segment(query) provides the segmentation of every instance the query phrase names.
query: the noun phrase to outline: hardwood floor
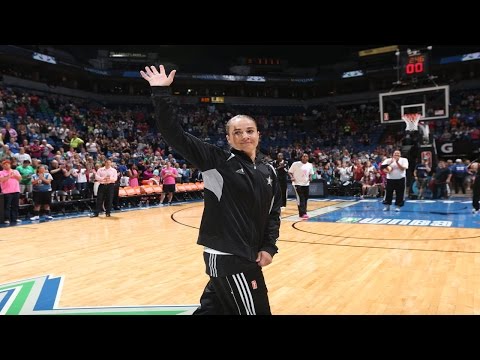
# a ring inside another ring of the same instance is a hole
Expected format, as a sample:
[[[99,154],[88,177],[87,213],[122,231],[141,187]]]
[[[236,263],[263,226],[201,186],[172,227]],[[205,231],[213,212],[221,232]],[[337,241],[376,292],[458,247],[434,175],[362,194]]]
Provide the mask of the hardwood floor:
[[[280,249],[272,264],[264,269],[273,314],[480,314],[480,235],[478,229],[335,223],[308,221],[283,221],[278,245]],[[0,284],[44,275],[63,276],[62,290],[57,306],[66,307],[160,305],[196,305],[208,279],[205,273],[201,246],[195,245],[203,204],[198,202],[183,205],[115,213],[109,218],[102,216],[95,218],[84,217],[0,228]],[[290,201],[282,217],[296,215],[296,205]],[[309,211],[334,204],[331,202],[310,202]]]

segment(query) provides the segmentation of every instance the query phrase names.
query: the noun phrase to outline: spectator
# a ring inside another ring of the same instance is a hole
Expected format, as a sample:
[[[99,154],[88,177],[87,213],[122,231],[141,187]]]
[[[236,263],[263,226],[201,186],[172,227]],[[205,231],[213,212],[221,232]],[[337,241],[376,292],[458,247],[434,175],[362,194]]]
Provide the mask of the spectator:
[[[170,162],[168,160],[166,163],[166,167],[162,169],[161,174],[163,185],[163,191],[160,200],[160,204],[163,204],[166,194],[168,194],[168,205],[171,205],[172,200],[174,194],[176,190],[175,183],[176,185],[176,178],[178,174],[176,168],[172,167]]]
[[[6,160],[2,161],[2,170],[0,173],[0,186],[1,190],[4,195],[5,218],[4,223],[7,224],[12,224],[21,223],[21,219],[18,219],[19,202],[20,188],[19,183],[22,177],[18,171],[11,169],[11,160]]]
[[[112,162],[109,158],[104,162],[104,166],[98,169],[96,173],[95,178],[99,183],[97,195],[96,208],[94,212],[90,217],[98,217],[100,212],[103,212],[103,209],[105,209],[106,217],[111,217],[111,211],[113,198],[114,186],[117,179],[117,170],[112,167]]]
[[[33,193],[33,197],[34,207],[33,212],[34,216],[29,219],[35,221],[40,220],[40,208],[43,207],[44,212],[46,220],[52,220],[53,218],[50,214],[51,194],[52,190],[51,183],[53,179],[51,174],[47,172],[47,165],[39,165],[36,169],[36,174],[32,175]]]
[[[307,206],[309,195],[309,186],[312,179],[313,173],[313,168],[312,163],[309,162],[309,156],[306,152],[301,156],[301,161],[297,161],[293,163],[288,171],[292,181],[296,194],[299,217],[303,219],[308,219],[309,217],[307,213]]]
[[[404,198],[406,183],[406,171],[409,166],[408,159],[401,157],[401,153],[400,150],[395,150],[392,157],[385,159],[382,163],[381,168],[387,172],[387,180],[385,201],[384,202],[385,206],[383,210],[386,211],[390,210],[390,206],[392,203],[394,190],[396,194],[395,204],[396,206],[395,211],[400,211],[400,209],[404,204]]]
[[[33,189],[32,186],[32,175],[35,174],[35,170],[30,164],[30,160],[26,159],[25,158],[22,165],[18,167],[17,168],[18,172],[20,173],[22,177],[20,181],[20,193],[22,194],[26,192],[31,193]]]
[[[279,182],[282,199],[282,207],[284,208],[286,207],[287,195],[287,176],[289,168],[288,167],[288,162],[284,159],[284,155],[281,152],[277,154],[277,159],[273,161],[273,165],[276,170]]]
[[[8,144],[9,143],[11,138],[12,138],[16,139],[18,136],[16,130],[12,128],[10,122],[7,122],[4,128],[0,130],[4,144]]]

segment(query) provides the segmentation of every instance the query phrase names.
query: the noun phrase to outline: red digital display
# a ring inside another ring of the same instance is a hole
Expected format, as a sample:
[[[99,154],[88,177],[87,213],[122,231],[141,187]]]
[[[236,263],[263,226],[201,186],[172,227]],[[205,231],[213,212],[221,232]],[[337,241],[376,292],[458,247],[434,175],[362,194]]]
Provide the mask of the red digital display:
[[[417,55],[405,56],[402,65],[402,72],[405,77],[422,76],[428,74],[428,63],[427,54],[415,54]]]

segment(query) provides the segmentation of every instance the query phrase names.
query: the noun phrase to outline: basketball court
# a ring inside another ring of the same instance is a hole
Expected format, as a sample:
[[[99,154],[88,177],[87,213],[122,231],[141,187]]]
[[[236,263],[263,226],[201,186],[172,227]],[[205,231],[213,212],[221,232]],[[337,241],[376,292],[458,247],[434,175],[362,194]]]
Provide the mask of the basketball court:
[[[383,211],[382,199],[330,198],[310,199],[308,205],[309,220],[299,219],[296,203],[290,199],[283,213],[277,254],[272,264],[264,270],[273,315],[363,314],[480,314],[480,214],[472,214],[471,199],[465,196],[446,200],[407,200],[401,211]],[[49,222],[26,222],[20,226],[0,227],[0,314],[192,314],[207,282],[201,248],[196,243],[204,202],[186,202],[172,206],[129,209],[91,219],[85,214],[56,218]],[[429,86],[379,94],[381,124],[410,123],[410,130],[416,130],[419,121],[442,120],[449,117],[449,86]],[[434,155],[434,145],[428,144],[416,150]],[[406,66],[414,72],[420,64],[416,55],[417,62],[408,62]]]
[[[277,254],[272,265],[264,268],[273,314],[479,314],[480,307],[480,215],[472,215],[468,198],[440,201],[407,201],[401,212],[383,212],[381,199],[328,198],[309,200],[309,220],[299,220],[295,202],[290,200],[283,215]],[[61,216],[49,222],[32,223],[0,228],[0,314],[191,314],[208,279],[205,273],[201,246],[195,245],[203,206],[203,202],[191,202],[168,207],[144,208],[113,213],[112,217],[88,218],[86,214],[65,218]]]

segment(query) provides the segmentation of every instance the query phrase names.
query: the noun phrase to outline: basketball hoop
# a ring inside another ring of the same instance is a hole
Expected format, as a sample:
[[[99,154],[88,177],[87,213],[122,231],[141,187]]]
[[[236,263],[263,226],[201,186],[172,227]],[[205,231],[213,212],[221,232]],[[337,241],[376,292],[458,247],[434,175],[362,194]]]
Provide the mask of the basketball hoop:
[[[420,120],[422,117],[422,115],[417,113],[412,113],[414,114],[404,114],[402,117],[406,124],[406,131],[418,131],[418,124]]]

